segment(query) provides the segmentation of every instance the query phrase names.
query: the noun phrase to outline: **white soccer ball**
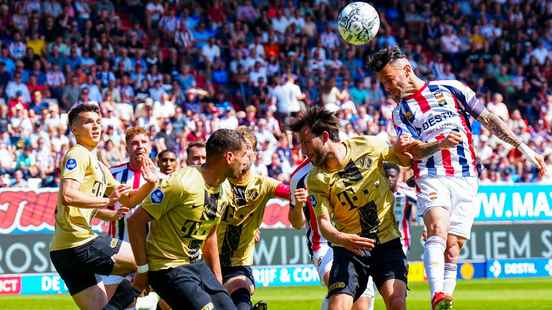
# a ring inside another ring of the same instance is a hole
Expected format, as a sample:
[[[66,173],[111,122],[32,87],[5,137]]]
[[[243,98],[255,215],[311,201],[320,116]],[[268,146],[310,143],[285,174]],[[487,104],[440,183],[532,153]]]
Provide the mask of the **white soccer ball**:
[[[345,42],[355,45],[361,45],[366,44],[375,37],[379,30],[380,22],[378,14],[374,7],[365,2],[352,2],[344,7],[339,14],[337,22],[338,31]]]

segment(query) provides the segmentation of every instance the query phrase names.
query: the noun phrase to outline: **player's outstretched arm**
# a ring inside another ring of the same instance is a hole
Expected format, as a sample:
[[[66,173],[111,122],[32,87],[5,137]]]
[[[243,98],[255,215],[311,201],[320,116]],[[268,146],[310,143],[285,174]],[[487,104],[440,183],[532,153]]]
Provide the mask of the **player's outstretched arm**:
[[[91,193],[82,192],[80,189],[80,182],[76,181],[77,180],[67,178],[62,180],[60,188],[62,201],[64,205],[72,206],[82,208],[104,208],[114,204],[124,195],[128,194],[131,189],[129,185],[120,185],[116,186],[111,194],[108,198],[102,197],[97,197]]]
[[[362,256],[364,255],[364,250],[371,250],[375,245],[375,240],[362,237],[355,234],[344,233],[337,230],[332,224],[328,213],[322,212],[318,214],[318,221],[321,233],[326,239],[334,244],[342,246],[351,252],[357,255]]]
[[[420,160],[435,153],[440,150],[446,148],[454,147],[462,141],[462,137],[460,133],[456,131],[452,131],[442,140],[437,140],[429,142],[425,142],[415,139],[408,137],[401,137],[400,143],[394,146],[396,152],[401,153],[410,154],[413,160]]]
[[[303,212],[303,208],[307,200],[308,194],[307,190],[304,188],[298,188],[293,194],[295,198],[290,200],[290,207],[288,213],[288,219],[294,229],[302,229],[305,224],[305,218]]]
[[[539,154],[538,154],[521,141],[512,131],[502,119],[485,108],[477,118],[479,121],[497,137],[515,147],[528,159],[537,167],[541,176],[546,174],[546,168],[543,157]]]
[[[128,212],[129,209],[121,206],[121,207],[116,210],[104,209],[100,209],[96,212],[95,217],[102,220],[107,221],[116,221],[120,219],[125,216]]]
[[[222,284],[222,280],[223,281],[218,248],[217,235],[216,231],[218,226],[214,225],[204,243],[203,248],[203,258],[208,266],[210,267],[214,274],[217,280]]]
[[[139,208],[128,220],[128,227],[129,239],[138,269],[134,281],[133,286],[143,291],[147,287],[148,279],[148,273],[149,267],[147,263],[146,252],[146,239],[147,225],[151,220],[150,216],[143,208]]]

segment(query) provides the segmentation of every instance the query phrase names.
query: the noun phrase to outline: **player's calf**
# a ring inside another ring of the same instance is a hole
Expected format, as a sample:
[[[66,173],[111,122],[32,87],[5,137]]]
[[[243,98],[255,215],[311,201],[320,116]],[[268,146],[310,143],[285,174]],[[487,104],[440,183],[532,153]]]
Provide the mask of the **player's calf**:
[[[121,310],[125,309],[134,302],[136,298],[140,295],[140,291],[132,286],[132,285],[127,279],[123,279],[119,284],[115,292],[112,297],[109,301],[106,306],[104,306],[103,310]]]

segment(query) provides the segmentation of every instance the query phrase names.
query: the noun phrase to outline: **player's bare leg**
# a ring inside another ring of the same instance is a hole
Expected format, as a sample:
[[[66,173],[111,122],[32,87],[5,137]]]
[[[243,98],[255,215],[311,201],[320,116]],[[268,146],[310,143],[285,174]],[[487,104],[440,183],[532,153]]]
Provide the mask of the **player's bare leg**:
[[[392,279],[385,281],[379,289],[380,293],[385,301],[386,309],[391,310],[402,310],[406,309],[406,283],[401,280]]]
[[[101,310],[107,304],[108,300],[104,285],[101,282],[93,286],[89,287],[78,293],[71,296],[79,308],[83,310]]]
[[[431,291],[432,305],[432,309],[438,309],[442,307],[440,304],[446,305],[445,310],[451,302],[451,298],[443,292],[444,288],[445,259],[444,255],[446,247],[446,241],[447,237],[449,213],[447,209],[439,207],[433,207],[424,214],[424,221],[427,232],[427,239],[424,245],[424,265],[427,275]]]
[[[355,310],[373,310],[374,308],[375,300],[375,296],[373,296],[361,295],[353,304],[352,309]],[[326,285],[327,288],[329,279],[330,271],[326,271],[328,272],[324,273],[323,280],[325,287]],[[321,306],[321,310],[325,310],[329,309],[329,302],[327,298],[325,298]],[[372,285],[372,284],[371,280],[368,285]]]
[[[113,269],[112,274],[119,275],[126,275],[132,272],[136,272],[136,264],[132,250],[131,245],[127,242],[123,241],[120,248],[119,252],[115,254],[112,258],[115,263]]]
[[[335,294],[330,297],[329,302],[329,307],[327,307],[331,310],[348,310],[352,308],[353,304],[353,298],[351,295],[345,294]]]

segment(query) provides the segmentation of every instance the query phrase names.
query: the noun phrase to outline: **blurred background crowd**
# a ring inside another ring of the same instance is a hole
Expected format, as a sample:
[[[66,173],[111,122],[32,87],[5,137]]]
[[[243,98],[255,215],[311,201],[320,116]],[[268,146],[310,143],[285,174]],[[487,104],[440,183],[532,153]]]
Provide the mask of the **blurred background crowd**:
[[[547,0],[373,1],[383,20],[379,35],[368,46],[356,47],[341,42],[335,24],[338,11],[347,1],[147,1],[137,0],[37,1],[0,1],[0,186],[57,187],[59,161],[74,141],[67,128],[67,113],[74,104],[94,102],[101,107],[104,126],[103,140],[98,154],[106,164],[113,165],[126,160],[124,133],[129,126],[141,126],[147,129],[153,144],[151,158],[166,148],[174,150],[183,163],[189,142],[205,140],[214,129],[245,125],[254,127],[258,141],[258,155],[253,169],[284,181],[301,158],[299,147],[286,132],[286,118],[309,106],[322,105],[335,111],[342,121],[342,138],[363,134],[394,136],[391,114],[395,105],[365,66],[366,56],[376,49],[397,44],[406,51],[420,76],[426,79],[458,79],[468,84],[489,109],[500,115],[529,146],[542,153],[552,172],[552,2]],[[491,135],[474,120],[472,124],[483,183],[546,182],[519,153]]]

